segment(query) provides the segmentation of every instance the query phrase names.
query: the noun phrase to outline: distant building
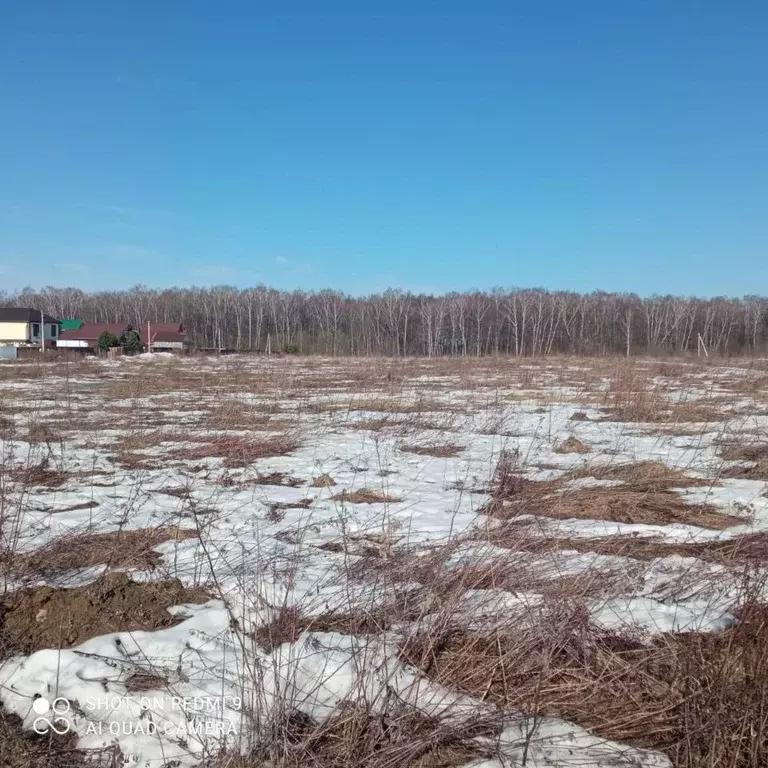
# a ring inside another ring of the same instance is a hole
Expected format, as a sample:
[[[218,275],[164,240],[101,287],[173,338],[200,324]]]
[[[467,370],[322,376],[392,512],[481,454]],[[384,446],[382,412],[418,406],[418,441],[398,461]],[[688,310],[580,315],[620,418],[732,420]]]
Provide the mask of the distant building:
[[[187,338],[187,332],[182,323],[154,323],[150,322],[147,329],[142,329],[149,332],[149,339],[145,339],[145,344],[148,340],[148,346],[151,351],[175,351],[182,350],[185,346]]]
[[[84,321],[81,319],[71,318],[66,319],[62,319],[60,322],[60,331],[71,330],[78,330],[84,325]]]
[[[85,323],[80,320],[71,319],[62,322],[62,329],[59,335],[58,347],[63,348],[78,349],[86,352],[91,351],[98,351],[98,340],[103,333],[107,332],[119,339],[129,330],[136,330],[145,345],[153,351],[180,351],[186,346],[187,332],[181,323],[149,323],[139,328],[127,323]],[[68,327],[64,329],[65,322]]]
[[[42,346],[43,339],[46,345],[54,346],[60,335],[59,320],[38,310],[29,308],[0,308],[0,344],[15,346]]]
[[[101,335],[106,332],[112,334],[118,339],[127,331],[133,329],[129,323],[81,323],[80,327],[61,331],[57,344],[59,348],[79,349],[86,352],[98,350],[98,341]]]

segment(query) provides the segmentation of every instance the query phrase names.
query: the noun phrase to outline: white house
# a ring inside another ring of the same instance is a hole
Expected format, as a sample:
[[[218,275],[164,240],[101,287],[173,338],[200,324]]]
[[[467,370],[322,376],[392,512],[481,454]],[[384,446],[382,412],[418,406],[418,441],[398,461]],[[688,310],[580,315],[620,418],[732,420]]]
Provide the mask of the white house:
[[[0,344],[14,346],[40,346],[44,338],[46,345],[54,346],[59,336],[59,321],[55,318],[40,311],[29,308],[0,308]]]

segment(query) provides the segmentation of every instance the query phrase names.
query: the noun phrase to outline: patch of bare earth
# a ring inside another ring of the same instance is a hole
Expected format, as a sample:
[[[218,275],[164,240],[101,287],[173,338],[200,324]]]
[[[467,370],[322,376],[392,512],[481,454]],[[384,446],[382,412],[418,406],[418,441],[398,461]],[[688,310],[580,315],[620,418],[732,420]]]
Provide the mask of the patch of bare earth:
[[[86,586],[68,589],[47,586],[20,590],[4,596],[0,604],[0,630],[3,655],[8,655],[9,649],[14,652],[29,653],[46,648],[67,648],[81,643],[90,638],[109,633],[148,630],[171,626],[180,620],[168,613],[168,607],[185,603],[202,603],[211,598],[202,590],[184,587],[179,580],[144,582],[134,582],[124,573],[111,573]]]
[[[685,633],[658,636],[647,642],[592,630],[577,604],[554,604],[550,619],[527,628],[512,625],[492,634],[454,631],[416,635],[404,644],[401,657],[440,683],[530,715],[562,717],[584,727],[599,736],[664,752],[678,768],[709,766],[720,768],[754,768],[768,764],[768,608],[751,602],[741,612],[736,626],[718,633]]]

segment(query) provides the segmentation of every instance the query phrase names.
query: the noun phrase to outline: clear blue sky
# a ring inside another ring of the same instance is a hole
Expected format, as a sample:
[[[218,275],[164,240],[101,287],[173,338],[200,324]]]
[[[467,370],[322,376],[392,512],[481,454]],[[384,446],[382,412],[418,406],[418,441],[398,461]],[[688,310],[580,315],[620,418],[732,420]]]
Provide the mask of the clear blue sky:
[[[768,291],[768,2],[760,1],[676,0],[274,0],[242,2],[202,0],[30,0],[2,4],[0,29],[0,288],[73,284],[87,289],[224,283],[309,288],[336,287],[356,294],[395,286],[418,291],[446,291],[498,285],[716,295]]]

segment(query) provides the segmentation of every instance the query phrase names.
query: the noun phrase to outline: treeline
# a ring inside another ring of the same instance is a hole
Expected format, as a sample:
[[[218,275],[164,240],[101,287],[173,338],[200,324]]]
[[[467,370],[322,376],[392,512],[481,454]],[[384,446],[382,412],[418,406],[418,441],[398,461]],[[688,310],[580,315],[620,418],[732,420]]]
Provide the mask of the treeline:
[[[754,355],[768,352],[768,298],[757,296],[703,299],[668,296],[639,297],[633,294],[596,293],[586,294],[538,289],[478,291],[440,295],[417,295],[397,290],[356,298],[337,291],[283,291],[261,286],[242,290],[231,287],[154,289],[138,286],[124,291],[87,293],[74,288],[27,289],[15,295],[0,295],[0,305],[37,307],[59,318],[79,317],[92,322],[130,322],[142,329],[147,321],[184,322],[195,346],[245,350],[286,350],[329,355],[356,355],[473,356],[499,354],[522,356],[554,354],[609,355],[697,353],[706,349],[709,355]]]

